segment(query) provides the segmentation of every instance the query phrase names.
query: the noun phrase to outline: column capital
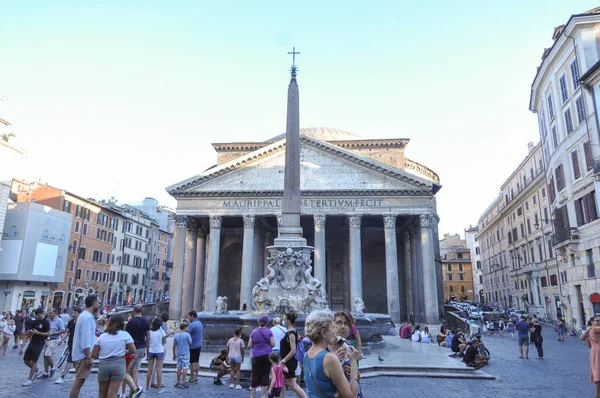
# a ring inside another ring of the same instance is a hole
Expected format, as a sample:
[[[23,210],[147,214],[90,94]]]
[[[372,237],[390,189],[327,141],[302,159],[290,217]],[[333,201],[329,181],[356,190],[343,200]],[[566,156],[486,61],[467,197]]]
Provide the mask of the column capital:
[[[423,228],[433,228],[437,227],[437,224],[439,220],[439,217],[434,213],[422,213],[424,214],[420,214],[420,226]]]
[[[187,217],[182,215],[177,215],[173,218],[175,218],[175,221],[176,227],[181,228],[186,228],[187,226]]]
[[[255,222],[255,216],[251,215],[245,215],[244,217],[243,215],[243,220],[244,228],[254,228]]]
[[[211,216],[209,219],[210,227],[211,229],[216,228],[221,228],[222,222],[222,216]]]
[[[204,225],[199,225],[198,228],[198,237],[201,238],[206,238],[208,234],[208,228]]]
[[[395,229],[396,227],[396,223],[397,217],[395,216],[384,216],[383,218],[384,224],[384,228],[387,229]]]
[[[324,215],[314,215],[313,218],[314,226],[320,228],[324,228],[326,223],[326,216]]]
[[[190,232],[197,232],[199,224],[198,224],[197,220],[191,218],[187,218],[187,230]]]
[[[348,216],[350,227],[351,228],[360,229],[361,227],[361,220],[362,216],[358,215],[350,215],[352,216]]]

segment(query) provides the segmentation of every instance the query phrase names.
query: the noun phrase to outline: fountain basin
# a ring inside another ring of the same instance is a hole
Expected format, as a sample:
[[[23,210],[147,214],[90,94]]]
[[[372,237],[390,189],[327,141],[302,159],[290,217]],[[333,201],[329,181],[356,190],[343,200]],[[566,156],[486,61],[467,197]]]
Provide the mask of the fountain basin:
[[[258,325],[258,318],[264,314],[254,314],[249,311],[231,311],[225,314],[217,314],[204,312],[198,313],[198,319],[203,323],[203,351],[218,351],[226,346],[227,341],[234,335],[234,332],[237,327],[242,327],[242,336],[246,342],[251,333]],[[385,340],[381,337],[387,334],[391,326],[391,320],[390,316],[386,314],[368,313],[362,314],[353,314],[361,337],[362,342],[363,352],[367,353],[372,349],[376,349],[385,348]],[[296,323],[296,328],[300,335],[304,335],[304,325],[307,314],[299,314]],[[272,326],[271,320],[278,315],[269,314],[269,322],[268,327]]]

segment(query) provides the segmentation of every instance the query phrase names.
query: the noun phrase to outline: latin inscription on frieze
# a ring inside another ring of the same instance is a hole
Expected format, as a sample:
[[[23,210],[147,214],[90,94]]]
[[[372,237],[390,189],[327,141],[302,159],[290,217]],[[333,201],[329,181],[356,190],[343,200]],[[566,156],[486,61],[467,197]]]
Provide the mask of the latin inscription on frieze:
[[[381,207],[385,204],[383,199],[303,199],[301,202],[301,206],[307,208],[334,208],[338,209],[343,208],[366,207]],[[247,199],[245,200],[225,200],[221,203],[223,208],[281,208],[282,204],[282,199]]]

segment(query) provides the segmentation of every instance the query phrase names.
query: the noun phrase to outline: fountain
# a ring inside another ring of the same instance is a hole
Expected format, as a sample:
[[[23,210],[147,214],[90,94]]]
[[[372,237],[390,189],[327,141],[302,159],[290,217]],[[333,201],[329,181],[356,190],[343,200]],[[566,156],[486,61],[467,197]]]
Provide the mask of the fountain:
[[[233,334],[236,327],[242,326],[242,333],[246,338],[257,325],[258,317],[265,314],[275,315],[293,311],[299,314],[295,325],[302,336],[305,317],[313,310],[329,309],[327,295],[320,281],[312,276],[312,266],[311,255],[314,249],[306,244],[300,223],[300,144],[299,121],[299,95],[296,77],[295,57],[291,70],[291,79],[288,91],[288,99],[283,200],[281,222],[278,229],[279,235],[274,241],[274,245],[267,248],[270,254],[267,275],[259,280],[252,290],[252,311],[227,311],[227,297],[218,297],[215,314],[203,313],[198,315],[204,326],[203,337],[205,347],[221,348]],[[385,343],[381,336],[387,334],[391,324],[391,318],[385,314],[363,314],[364,304],[360,298],[356,298],[354,302],[355,314],[364,349],[368,350],[370,346],[384,347]]]

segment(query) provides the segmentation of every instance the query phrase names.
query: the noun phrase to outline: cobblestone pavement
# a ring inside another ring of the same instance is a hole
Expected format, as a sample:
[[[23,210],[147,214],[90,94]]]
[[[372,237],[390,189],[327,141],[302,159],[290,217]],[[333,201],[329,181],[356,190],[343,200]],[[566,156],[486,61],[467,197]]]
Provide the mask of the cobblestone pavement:
[[[522,396],[557,397],[571,396],[582,397],[593,397],[593,384],[589,382],[589,349],[575,337],[567,337],[564,343],[556,342],[556,335],[550,327],[544,327],[545,360],[536,360],[537,354],[534,346],[530,346],[530,360],[519,360],[516,340],[512,341],[506,336],[484,336],[483,341],[491,352],[492,358],[489,366],[481,370],[500,378],[495,380],[375,377],[363,380],[362,387],[366,397],[388,397],[407,396],[449,398],[475,394],[484,397],[498,397],[518,394]],[[25,380],[28,370],[17,353],[9,348],[9,353],[5,356],[0,356],[0,372],[2,383],[0,390],[0,397],[33,396],[67,397],[73,376],[69,374],[64,385],[56,385],[50,380],[40,380],[28,387],[22,387],[21,383]],[[199,384],[183,390],[173,388],[175,381],[175,373],[164,373],[165,394],[161,397],[187,397],[198,396],[235,398],[250,396],[247,390],[229,390],[226,377],[222,386],[214,386],[210,378],[201,378]],[[89,398],[97,396],[97,377],[93,373],[82,389],[81,397]],[[297,397],[293,393],[287,392],[286,397]],[[158,396],[154,389],[151,394],[142,396]],[[145,381],[146,374],[141,374],[141,380]]]

